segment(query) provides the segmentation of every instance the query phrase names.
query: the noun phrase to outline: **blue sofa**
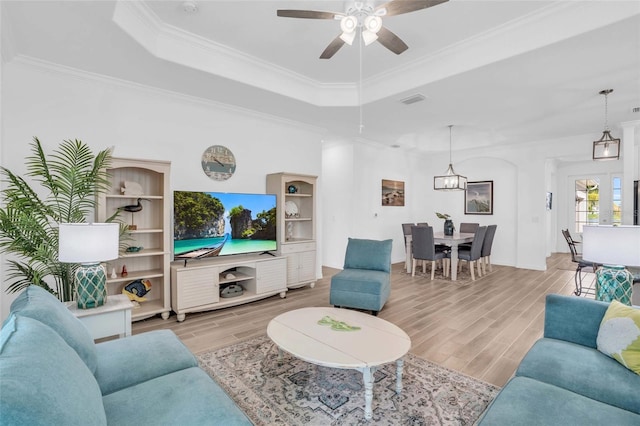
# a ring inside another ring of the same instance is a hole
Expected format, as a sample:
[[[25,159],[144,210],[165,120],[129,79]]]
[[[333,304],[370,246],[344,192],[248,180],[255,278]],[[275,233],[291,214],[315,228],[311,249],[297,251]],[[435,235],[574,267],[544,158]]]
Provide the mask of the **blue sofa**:
[[[196,359],[171,330],[153,331],[121,339],[95,344],[85,326],[58,300],[40,287],[30,286],[20,294],[11,306],[11,311],[0,332],[0,425],[7,425],[157,425],[201,425],[205,424],[250,425],[250,421],[221,388],[198,365]]]
[[[546,297],[544,336],[536,342],[523,359],[514,375],[482,415],[478,423],[483,426],[496,425],[640,425],[640,376],[596,349],[596,340],[601,322],[609,304],[584,298],[551,294]]]
[[[366,310],[370,310],[375,316],[381,310],[390,295],[391,285],[391,259],[392,239],[380,241],[376,240],[349,238],[346,251],[343,270],[332,277],[330,289],[330,304],[339,307],[346,307]]]

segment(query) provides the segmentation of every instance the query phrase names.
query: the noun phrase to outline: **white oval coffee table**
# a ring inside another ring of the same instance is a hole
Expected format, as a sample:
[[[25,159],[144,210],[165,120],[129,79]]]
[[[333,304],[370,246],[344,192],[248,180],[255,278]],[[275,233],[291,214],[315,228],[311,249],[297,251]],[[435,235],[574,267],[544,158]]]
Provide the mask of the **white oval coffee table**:
[[[294,310],[279,315],[270,322],[267,329],[268,336],[279,348],[302,360],[314,364],[333,368],[354,369],[362,372],[365,391],[365,419],[370,420],[372,416],[372,408],[374,373],[378,366],[396,361],[396,393],[400,393],[402,389],[402,380],[403,358],[411,347],[411,340],[405,332],[394,324],[377,317],[352,310],[324,307],[312,307]],[[332,329],[330,325],[321,325],[317,323],[325,317],[329,317],[333,320],[361,329],[353,331],[340,331]]]

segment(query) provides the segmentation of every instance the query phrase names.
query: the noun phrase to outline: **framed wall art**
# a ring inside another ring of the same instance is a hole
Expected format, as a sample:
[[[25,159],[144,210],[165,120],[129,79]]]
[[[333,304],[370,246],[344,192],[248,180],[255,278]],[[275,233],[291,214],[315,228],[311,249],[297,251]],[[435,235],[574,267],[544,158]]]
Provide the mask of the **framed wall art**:
[[[466,191],[465,192],[465,214],[476,215],[493,215],[493,181],[479,181],[477,182],[468,182]]]
[[[405,184],[403,181],[399,181],[389,180],[383,179],[381,187],[381,206],[405,206]]]

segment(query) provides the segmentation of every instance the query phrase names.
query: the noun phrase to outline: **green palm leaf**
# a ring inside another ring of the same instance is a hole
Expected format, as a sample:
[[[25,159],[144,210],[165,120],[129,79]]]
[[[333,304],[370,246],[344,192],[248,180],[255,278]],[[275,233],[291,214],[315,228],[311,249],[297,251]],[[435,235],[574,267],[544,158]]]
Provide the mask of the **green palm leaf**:
[[[58,262],[58,224],[85,222],[95,211],[98,195],[108,192],[110,185],[106,171],[111,161],[111,151],[106,149],[94,156],[89,147],[79,140],[64,140],[53,154],[46,155],[38,138],[34,138],[31,148],[31,155],[26,158],[27,176],[40,185],[47,192],[33,189],[26,180],[5,168],[0,168],[0,172],[5,182],[5,188],[2,192],[6,206],[0,210],[0,249],[13,257],[8,262],[9,293],[19,291],[29,285],[38,285],[57,295],[63,302],[73,298],[73,275],[77,266]],[[117,212],[108,221],[117,220]],[[125,228],[121,226],[122,234]]]

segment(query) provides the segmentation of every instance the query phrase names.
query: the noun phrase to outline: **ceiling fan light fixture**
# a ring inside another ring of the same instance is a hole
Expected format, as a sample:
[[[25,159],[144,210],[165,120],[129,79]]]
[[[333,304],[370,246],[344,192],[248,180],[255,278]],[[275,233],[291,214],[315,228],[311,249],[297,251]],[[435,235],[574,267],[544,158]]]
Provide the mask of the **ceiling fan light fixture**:
[[[378,35],[374,32],[368,30],[364,30],[363,32],[362,30],[362,38],[365,45],[366,46],[370,45],[372,43],[378,39]]]
[[[356,17],[354,16],[344,16],[341,20],[340,26],[343,33],[355,33],[356,30],[358,25],[358,21]]]
[[[370,31],[371,32],[376,33],[381,29],[382,25],[382,19],[378,16],[367,16],[364,21],[364,27],[366,31]]]
[[[593,152],[592,156],[593,160],[615,160],[619,159],[620,151],[620,139],[616,139],[611,136],[608,124],[608,95],[613,92],[613,89],[605,89],[598,93],[605,96],[605,119],[604,130],[602,136],[599,140],[593,142]]]
[[[340,35],[340,39],[350,46],[352,45],[355,38],[356,34],[355,32],[349,32],[351,33],[345,32],[344,32]]]

